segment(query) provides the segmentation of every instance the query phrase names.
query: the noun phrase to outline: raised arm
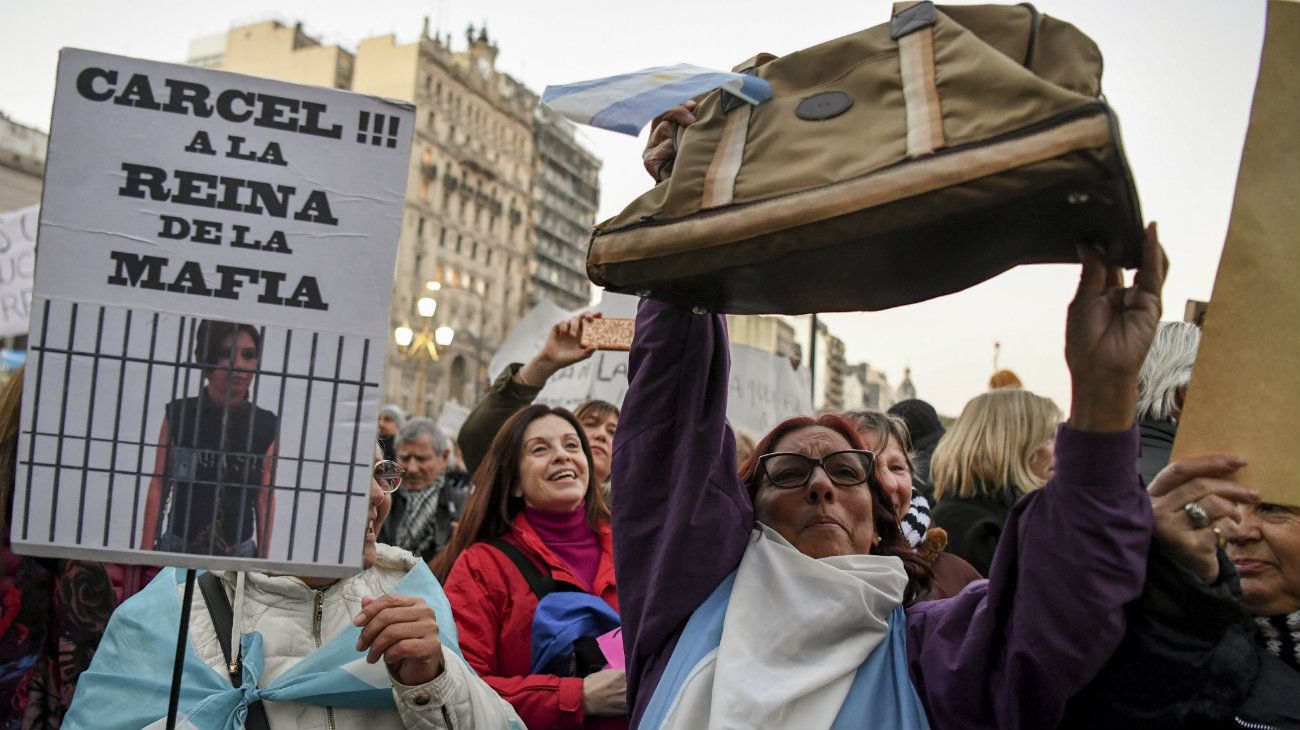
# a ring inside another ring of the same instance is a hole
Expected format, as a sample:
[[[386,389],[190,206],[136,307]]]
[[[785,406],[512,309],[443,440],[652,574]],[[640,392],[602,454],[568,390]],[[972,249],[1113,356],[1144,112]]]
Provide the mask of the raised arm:
[[[586,313],[555,324],[542,348],[526,364],[510,364],[498,377],[489,391],[474,408],[459,431],[458,439],[467,472],[474,474],[502,425],[518,411],[531,405],[546,382],[559,370],[589,358],[595,351],[581,346],[580,337],[583,322],[600,317],[600,313]]]
[[[754,522],[752,505],[736,474],[734,438],[726,422],[729,355],[725,318],[720,315],[699,315],[675,306],[648,299],[640,303],[630,361],[629,384],[615,441],[612,476],[619,489],[613,512],[614,550],[628,664],[627,677],[634,719],[640,715],[688,616],[739,563]]]
[[[1051,482],[1019,501],[1007,522],[992,564],[989,581],[976,583],[952,599],[919,604],[909,612],[909,656],[914,682],[935,728],[966,727],[1012,728],[1055,727],[1061,720],[1067,700],[1089,683],[1118,645],[1125,629],[1125,606],[1141,595],[1152,532],[1152,508],[1137,473],[1138,434],[1133,424],[1137,374],[1160,316],[1160,294],[1166,263],[1153,228],[1149,228],[1143,266],[1128,289],[1095,255],[1084,251],[1083,275],[1067,321],[1067,358],[1073,381],[1072,416],[1057,434],[1055,470]]]

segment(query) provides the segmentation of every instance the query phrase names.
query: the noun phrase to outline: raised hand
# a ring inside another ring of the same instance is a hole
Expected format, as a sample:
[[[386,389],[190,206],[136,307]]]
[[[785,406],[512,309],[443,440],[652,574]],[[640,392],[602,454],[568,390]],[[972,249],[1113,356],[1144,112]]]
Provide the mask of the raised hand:
[[[1073,428],[1085,431],[1110,432],[1124,430],[1132,426],[1137,398],[1137,375],[1152,341],[1161,313],[1161,293],[1168,267],[1168,260],[1158,240],[1156,224],[1147,226],[1141,268],[1135,273],[1133,286],[1123,287],[1122,270],[1108,268],[1098,254],[1081,246],[1082,273],[1077,293],[1069,308],[1066,332],[1066,360],[1072,376],[1072,407],[1069,422]]]
[[[404,685],[413,686],[424,684],[438,677],[444,671],[444,665],[438,624],[434,612],[421,598],[390,593],[377,598],[366,597],[362,598],[362,609],[352,623],[363,628],[356,647],[357,652],[368,650],[367,662],[374,663],[382,658],[388,666],[390,673]]]
[[[662,181],[667,164],[673,160],[676,154],[675,135],[679,127],[688,126],[696,121],[695,115],[696,101],[690,100],[667,111],[652,122],[651,131],[646,147],[643,152],[643,164],[647,172],[658,182]]]
[[[601,317],[601,313],[592,313],[588,312],[558,323],[552,329],[541,350],[521,368],[517,377],[525,385],[541,386],[557,371],[588,358],[594,353],[595,349],[582,347],[580,341],[583,323]]]
[[[1148,488],[1154,511],[1156,539],[1164,544],[1174,559],[1210,585],[1218,578],[1219,568],[1217,551],[1241,521],[1240,505],[1258,503],[1259,493],[1226,478],[1245,465],[1245,460],[1227,456],[1206,456],[1171,463],[1157,475]],[[1187,505],[1198,504],[1207,521],[1198,525],[1188,511]]]

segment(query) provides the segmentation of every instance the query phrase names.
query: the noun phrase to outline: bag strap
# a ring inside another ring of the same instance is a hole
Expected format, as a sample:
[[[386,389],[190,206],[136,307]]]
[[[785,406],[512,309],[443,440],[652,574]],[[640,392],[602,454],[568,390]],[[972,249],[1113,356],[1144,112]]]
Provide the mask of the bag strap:
[[[536,565],[517,548],[509,543],[499,538],[495,538],[487,541],[487,543],[501,552],[513,563],[533,592],[539,600],[557,590],[556,581],[549,575],[543,575]]]
[[[236,656],[232,662],[231,631],[233,623],[233,611],[227,595],[218,577],[213,572],[208,571],[198,578],[197,582],[205,601],[225,659],[228,672],[233,686],[241,686],[241,669],[240,658]],[[248,706],[248,712],[244,726],[245,730],[270,730],[269,722],[263,704],[259,701]]]
[[[897,41],[907,126],[907,154],[910,159],[927,155],[945,146],[941,112],[935,76],[933,29],[938,14],[932,2],[926,0],[915,4],[896,3],[891,24],[891,38]]]

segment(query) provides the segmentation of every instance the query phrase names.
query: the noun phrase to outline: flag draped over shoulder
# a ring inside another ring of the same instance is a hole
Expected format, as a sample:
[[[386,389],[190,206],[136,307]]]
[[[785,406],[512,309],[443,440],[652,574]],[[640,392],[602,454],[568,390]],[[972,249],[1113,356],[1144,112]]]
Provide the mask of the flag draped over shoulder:
[[[147,588],[122,606],[113,616],[89,670],[81,676],[72,706],[64,720],[64,730],[134,730],[165,726],[181,606],[177,585],[182,571],[173,568],[162,571]],[[242,636],[243,664],[242,687],[233,687],[226,676],[203,663],[190,642],[185,651],[177,727],[207,730],[235,730],[243,726],[249,704],[258,701],[281,701],[350,708],[396,708],[384,662],[367,664],[365,653],[354,650],[362,629],[351,626],[263,687],[257,687],[264,662],[261,633],[251,632]],[[443,591],[424,563],[419,563],[391,591],[421,598],[434,610],[442,642],[463,662],[452,613]]]
[[[771,97],[771,86],[766,80],[750,75],[712,70],[686,64],[657,67],[620,75],[563,85],[548,86],[543,93],[542,102],[570,121],[636,136],[643,127],[657,116],[692,97],[720,88],[751,104],[758,104]]]

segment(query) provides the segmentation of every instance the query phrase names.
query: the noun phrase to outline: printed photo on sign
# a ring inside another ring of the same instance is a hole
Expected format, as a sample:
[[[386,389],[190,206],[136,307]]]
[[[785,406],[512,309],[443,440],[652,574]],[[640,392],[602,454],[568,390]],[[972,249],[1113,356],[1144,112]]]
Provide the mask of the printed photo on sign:
[[[18,552],[148,564],[341,575],[361,568],[376,415],[413,123],[413,107],[379,98],[195,68],[68,49],[61,52],[40,223],[11,538]]]

